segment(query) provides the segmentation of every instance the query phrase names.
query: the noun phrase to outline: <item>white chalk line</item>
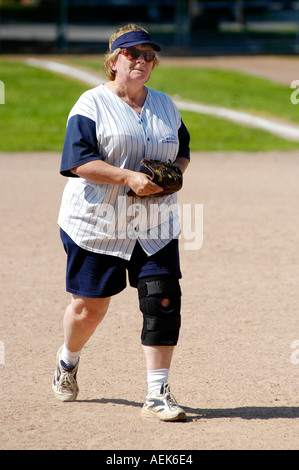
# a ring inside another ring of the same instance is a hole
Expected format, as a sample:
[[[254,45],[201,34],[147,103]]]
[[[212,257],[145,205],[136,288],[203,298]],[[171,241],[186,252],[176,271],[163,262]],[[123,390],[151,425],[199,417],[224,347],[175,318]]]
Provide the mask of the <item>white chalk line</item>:
[[[64,75],[74,78],[79,81],[84,82],[92,86],[96,86],[99,85],[100,79],[94,75],[78,68],[52,61],[48,61],[31,58],[26,60],[27,64],[35,67],[44,69],[48,70]]]
[[[231,109],[186,101],[178,98],[174,98],[174,101],[180,110],[190,111],[204,114],[211,115],[231,121],[241,125],[262,129],[285,139],[299,142],[299,126],[286,124],[269,119],[257,116],[246,112],[233,110]],[[75,67],[53,61],[49,61],[32,58],[26,60],[26,64],[36,67],[45,69],[71,77],[88,84],[92,86],[98,86],[101,81],[100,77]]]

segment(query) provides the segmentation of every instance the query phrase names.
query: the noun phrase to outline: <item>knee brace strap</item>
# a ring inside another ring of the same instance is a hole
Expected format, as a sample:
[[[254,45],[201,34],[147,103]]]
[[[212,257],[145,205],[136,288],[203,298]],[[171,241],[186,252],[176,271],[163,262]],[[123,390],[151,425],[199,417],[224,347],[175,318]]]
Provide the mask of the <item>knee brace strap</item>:
[[[158,278],[146,278],[139,280],[138,287],[138,291],[139,299],[142,298],[152,296],[163,295],[163,297],[166,297],[173,293],[178,294],[181,296],[181,292],[179,283],[178,279],[174,278],[165,278],[165,279],[156,277]]]
[[[138,289],[140,310],[143,314],[142,344],[149,345],[173,345],[177,343],[181,321],[180,311],[181,305],[181,292],[178,279],[174,278],[150,278],[141,279],[138,284]],[[161,300],[166,298],[169,300],[169,306],[165,307],[162,305]]]

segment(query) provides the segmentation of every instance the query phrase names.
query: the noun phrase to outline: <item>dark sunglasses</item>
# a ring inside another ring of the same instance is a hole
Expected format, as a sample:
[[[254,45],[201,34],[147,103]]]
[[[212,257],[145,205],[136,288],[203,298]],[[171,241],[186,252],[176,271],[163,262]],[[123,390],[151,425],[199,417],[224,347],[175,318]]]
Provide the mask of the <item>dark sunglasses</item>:
[[[146,50],[140,50],[134,47],[129,47],[127,48],[122,48],[120,52],[120,54],[124,55],[128,60],[135,60],[139,58],[141,54],[146,62],[150,62],[154,61],[155,57],[155,53],[154,51]]]

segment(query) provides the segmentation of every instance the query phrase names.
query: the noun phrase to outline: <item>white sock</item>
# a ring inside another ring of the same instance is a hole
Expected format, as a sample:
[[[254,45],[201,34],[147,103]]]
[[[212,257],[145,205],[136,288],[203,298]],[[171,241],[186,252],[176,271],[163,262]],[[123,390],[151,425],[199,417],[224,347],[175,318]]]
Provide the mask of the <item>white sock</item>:
[[[60,360],[62,360],[68,368],[69,367],[74,367],[77,363],[78,361],[82,350],[74,352],[68,350],[64,344],[60,353]]]
[[[169,369],[164,368],[166,369],[148,370],[147,371],[147,382],[148,386],[147,397],[152,396],[154,396],[160,393],[162,384],[168,382]]]

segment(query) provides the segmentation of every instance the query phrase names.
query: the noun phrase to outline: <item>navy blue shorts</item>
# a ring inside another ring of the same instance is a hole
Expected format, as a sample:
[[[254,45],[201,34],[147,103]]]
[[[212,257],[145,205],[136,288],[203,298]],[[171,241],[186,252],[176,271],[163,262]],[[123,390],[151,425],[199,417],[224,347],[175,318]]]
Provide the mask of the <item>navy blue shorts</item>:
[[[125,289],[127,282],[127,271],[130,285],[137,288],[138,279],[150,276],[162,275],[166,275],[177,278],[181,278],[178,241],[177,239],[171,240],[166,246],[156,253],[150,256],[145,253],[137,241],[130,260],[125,260],[115,256],[108,255],[91,252],[81,248],[60,228],[60,233],[64,248],[67,254],[66,283],[66,291],[77,295],[81,297],[96,298],[101,298],[113,296]]]

